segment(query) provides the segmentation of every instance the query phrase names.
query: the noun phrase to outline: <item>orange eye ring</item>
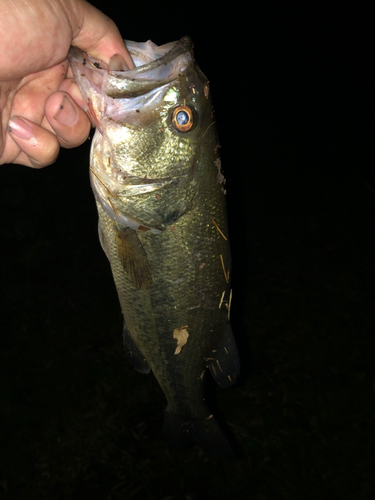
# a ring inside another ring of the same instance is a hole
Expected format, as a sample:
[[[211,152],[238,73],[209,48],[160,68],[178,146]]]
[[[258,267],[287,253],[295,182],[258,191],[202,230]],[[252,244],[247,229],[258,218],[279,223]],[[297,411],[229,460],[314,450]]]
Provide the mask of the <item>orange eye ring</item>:
[[[180,105],[173,110],[172,119],[172,123],[177,130],[181,132],[187,132],[192,128],[193,124],[193,114],[191,108],[185,105]]]

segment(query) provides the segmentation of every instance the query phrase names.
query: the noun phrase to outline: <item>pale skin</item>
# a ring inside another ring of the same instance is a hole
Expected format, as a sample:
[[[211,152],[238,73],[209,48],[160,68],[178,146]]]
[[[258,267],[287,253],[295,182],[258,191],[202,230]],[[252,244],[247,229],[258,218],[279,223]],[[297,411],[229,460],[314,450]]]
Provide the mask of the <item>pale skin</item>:
[[[106,62],[116,53],[120,54],[130,68],[135,66],[125,47],[119,32],[114,22],[90,4],[82,0],[0,0],[0,165],[6,163],[15,163],[35,168],[41,168],[55,162],[61,147],[68,148],[77,147],[87,139],[92,125],[88,116],[84,110],[85,104],[72,75],[67,58],[70,46],[75,45],[91,55]]]

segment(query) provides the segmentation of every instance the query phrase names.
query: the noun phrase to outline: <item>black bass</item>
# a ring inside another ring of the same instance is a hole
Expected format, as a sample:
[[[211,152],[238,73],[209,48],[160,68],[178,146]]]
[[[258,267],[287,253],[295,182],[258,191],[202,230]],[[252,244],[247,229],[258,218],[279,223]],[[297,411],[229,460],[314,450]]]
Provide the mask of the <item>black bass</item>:
[[[168,401],[164,424],[164,437],[170,445],[180,447],[196,443],[213,456],[224,456],[230,453],[229,445],[205,403],[204,380],[207,368],[220,387],[227,387],[235,383],[239,370],[239,357],[229,322],[231,298],[230,277],[230,256],[225,199],[225,180],[222,173],[208,81],[195,62],[190,38],[184,37],[179,41],[158,46],[149,41],[145,43],[125,42],[136,66],[130,70],[119,55],[113,56],[108,64],[90,57],[76,48],[71,49],[69,58],[75,77],[97,129],[92,142],[90,176],[99,216],[99,235],[102,246],[110,262],[124,318],[123,334],[125,350],[131,364],[140,372],[147,373],[152,370]]]

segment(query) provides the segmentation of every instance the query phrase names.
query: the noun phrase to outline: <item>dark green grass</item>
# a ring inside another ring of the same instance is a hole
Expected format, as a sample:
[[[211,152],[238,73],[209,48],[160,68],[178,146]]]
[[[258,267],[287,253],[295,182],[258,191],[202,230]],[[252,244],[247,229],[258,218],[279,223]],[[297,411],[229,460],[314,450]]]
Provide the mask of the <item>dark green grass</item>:
[[[53,170],[36,172],[8,166],[7,180],[2,186],[1,222],[3,230],[0,370],[0,497],[9,500],[36,499],[73,500],[94,499],[175,500],[215,499],[294,500],[337,499],[374,500],[374,299],[375,255],[373,243],[375,196],[364,189],[356,176],[344,175],[338,180],[319,171],[314,181],[299,173],[307,170],[296,161],[277,173],[266,165],[235,191],[242,203],[229,199],[232,220],[244,215],[242,230],[232,228],[234,263],[233,325],[241,350],[243,376],[236,387],[217,391],[217,406],[242,450],[243,457],[235,463],[207,458],[198,447],[183,451],[169,450],[162,440],[161,430],[165,399],[153,377],[136,373],[127,363],[122,350],[121,335],[122,320],[109,268],[97,241],[95,210],[84,171],[76,172],[78,192],[65,207],[64,190],[68,188],[75,167],[66,167],[64,175]]]

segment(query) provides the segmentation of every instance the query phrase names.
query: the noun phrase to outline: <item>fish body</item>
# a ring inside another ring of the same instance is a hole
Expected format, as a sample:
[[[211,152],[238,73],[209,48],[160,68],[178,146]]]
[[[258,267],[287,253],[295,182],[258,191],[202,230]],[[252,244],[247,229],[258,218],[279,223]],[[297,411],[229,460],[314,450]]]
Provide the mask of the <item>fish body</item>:
[[[124,318],[124,346],[129,360],[137,370],[146,373],[152,370],[166,397],[168,404],[165,416],[164,435],[169,444],[180,447],[195,442],[211,455],[222,456],[228,454],[228,445],[205,403],[204,382],[207,367],[221,388],[235,383],[239,369],[239,358],[229,321],[231,296],[230,281],[230,252],[225,201],[225,181],[220,167],[219,148],[207,79],[195,63],[190,38],[186,38],[159,47],[149,41],[145,43],[125,42],[136,67],[130,70],[115,57],[107,65],[88,56],[75,48],[71,49],[69,58],[76,80],[87,103],[87,108],[97,128],[91,148],[90,176],[99,216],[99,234],[102,246],[110,262]]]

